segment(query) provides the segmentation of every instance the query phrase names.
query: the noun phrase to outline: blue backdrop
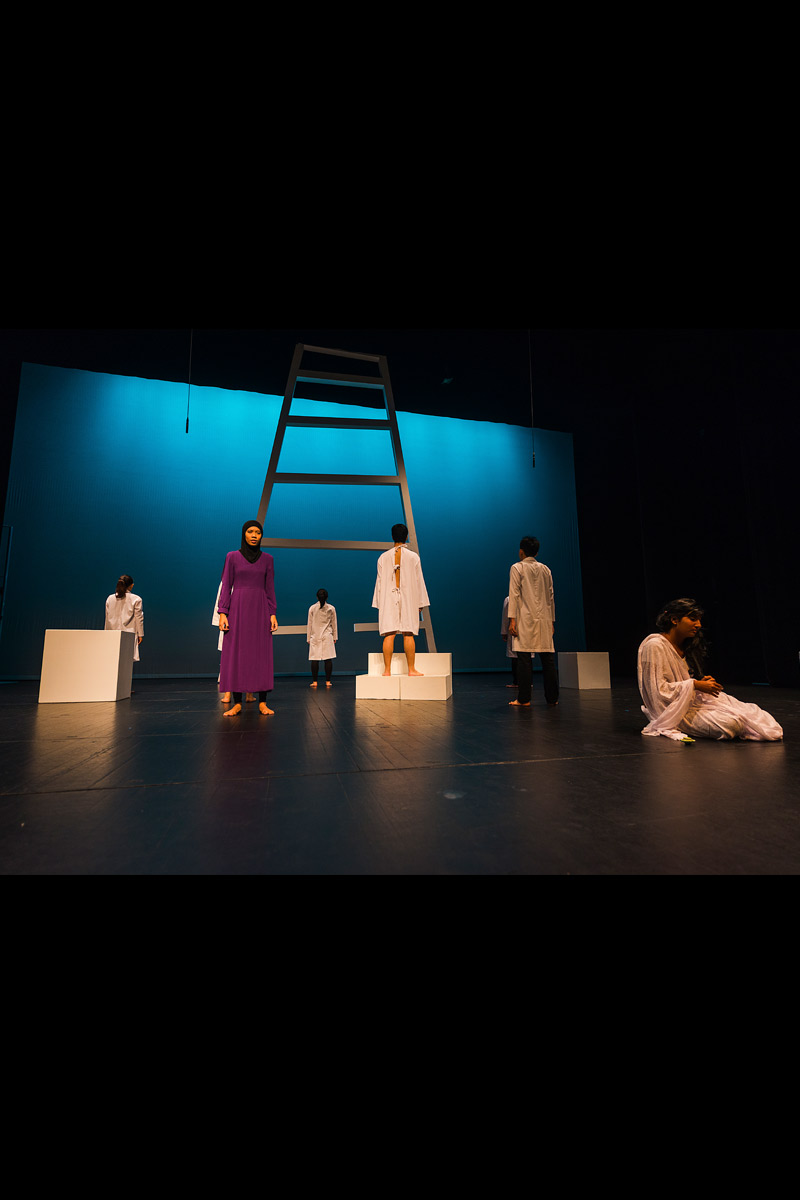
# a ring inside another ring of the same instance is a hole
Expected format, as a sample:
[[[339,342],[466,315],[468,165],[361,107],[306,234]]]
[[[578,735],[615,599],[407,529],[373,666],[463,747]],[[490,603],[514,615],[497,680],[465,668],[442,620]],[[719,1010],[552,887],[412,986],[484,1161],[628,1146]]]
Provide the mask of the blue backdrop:
[[[46,628],[102,628],[104,603],[121,573],[132,575],[144,603],[145,633],[137,674],[160,676],[217,675],[219,656],[211,615],[226,551],[238,548],[242,523],[257,513],[282,401],[282,397],[191,386],[189,434],[185,432],[187,384],[23,364],[4,524],[14,527],[0,645],[0,678],[38,678]],[[398,423],[437,650],[452,652],[454,671],[506,669],[500,631],[502,606],[521,535],[534,534],[542,541],[539,557],[555,574],[557,650],[585,650],[572,443],[569,433],[535,430],[536,468],[531,466],[531,430],[523,427],[398,412]],[[376,621],[372,605],[376,552],[276,549],[274,554],[279,623],[304,624],[318,587],[325,586],[340,620],[336,671],[365,672],[368,652],[380,649],[378,633],[353,633],[353,624]],[[391,541],[391,525],[403,518],[398,488],[279,484],[274,491],[265,526],[267,536]],[[287,430],[279,471],[394,474],[389,433],[375,430]],[[288,635],[275,640],[276,674],[307,671],[306,639]],[[294,400],[292,415],[384,415],[350,405]],[[502,398],[487,397],[487,408],[502,408]],[[427,648],[421,631],[417,650]]]

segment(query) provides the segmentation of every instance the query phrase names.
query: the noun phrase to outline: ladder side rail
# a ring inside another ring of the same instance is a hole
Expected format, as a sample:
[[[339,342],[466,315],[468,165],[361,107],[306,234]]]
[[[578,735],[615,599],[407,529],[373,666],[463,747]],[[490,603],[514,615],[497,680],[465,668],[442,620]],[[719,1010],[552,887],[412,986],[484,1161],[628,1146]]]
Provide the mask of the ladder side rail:
[[[258,510],[257,518],[263,529],[277,471],[277,467],[294,392],[295,383],[303,353],[303,344],[296,344],[285,391],[284,398],[261,499]]]

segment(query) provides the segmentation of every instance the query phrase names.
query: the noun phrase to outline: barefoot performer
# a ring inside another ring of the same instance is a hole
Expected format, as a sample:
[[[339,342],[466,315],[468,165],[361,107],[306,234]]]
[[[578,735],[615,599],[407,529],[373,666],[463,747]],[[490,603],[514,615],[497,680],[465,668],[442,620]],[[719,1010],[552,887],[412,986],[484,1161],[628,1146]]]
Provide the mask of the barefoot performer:
[[[226,555],[218,605],[220,629],[224,635],[220,675],[220,691],[232,693],[234,705],[223,714],[226,718],[238,715],[241,711],[242,693],[246,691],[259,692],[259,710],[262,715],[274,715],[266,703],[267,694],[274,687],[272,634],[277,628],[273,557],[259,548],[264,531],[258,520],[249,520],[243,525],[241,548]]]
[[[372,607],[379,609],[379,630],[383,639],[384,676],[390,676],[395,636],[402,634],[409,676],[420,676],[424,674],[415,669],[415,636],[419,633],[420,609],[430,604],[421,568],[420,557],[407,547],[408,529],[403,523],[392,526],[393,547],[378,558],[377,575]]]
[[[704,655],[695,648],[702,638],[702,610],[693,598],[679,598],[668,603],[655,619],[658,632],[645,637],[638,650],[638,684],[643,703],[642,710],[650,721],[641,733],[650,736],[665,736],[674,740],[691,742],[695,738],[726,740],[779,741],[783,735],[782,727],[771,715],[755,704],[742,702],[725,693],[723,686],[710,676],[703,674]]]
[[[318,685],[318,674],[320,660],[324,663],[327,689],[331,689],[332,661],[336,656],[335,643],[338,639],[336,612],[334,606],[328,603],[328,591],[321,587],[317,593],[317,602],[309,608],[307,626],[307,639],[312,676],[311,688],[316,689]]]

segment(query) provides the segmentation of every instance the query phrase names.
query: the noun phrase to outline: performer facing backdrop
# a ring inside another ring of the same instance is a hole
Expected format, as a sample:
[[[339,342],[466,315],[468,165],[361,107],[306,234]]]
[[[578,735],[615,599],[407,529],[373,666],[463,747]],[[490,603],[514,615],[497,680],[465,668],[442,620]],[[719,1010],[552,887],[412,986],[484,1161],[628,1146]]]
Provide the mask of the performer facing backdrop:
[[[249,520],[243,525],[241,548],[227,554],[221,582],[219,603],[220,629],[224,634],[220,674],[220,691],[232,693],[234,704],[223,716],[230,717],[241,713],[242,692],[259,692],[259,711],[264,715],[272,715],[273,711],[266,706],[267,694],[274,686],[272,634],[278,627],[274,583],[274,559],[259,548],[264,529],[258,520]]]
[[[319,661],[324,662],[327,688],[331,688],[332,661],[336,656],[335,643],[338,639],[336,612],[334,606],[328,603],[328,591],[321,587],[317,593],[318,601],[309,608],[307,624],[307,642],[309,646],[309,660],[311,664],[312,680],[311,687],[316,689],[318,685]]]
[[[379,631],[383,639],[384,676],[390,676],[395,636],[400,633],[403,637],[409,676],[422,676],[415,668],[415,637],[419,631],[421,607],[428,607],[430,603],[423,576],[419,556],[407,548],[408,530],[404,523],[392,526],[394,546],[379,557],[377,564],[377,575],[372,607],[378,609]]]
[[[105,606],[105,618],[104,629],[132,631],[135,636],[133,661],[140,662],[139,647],[144,635],[142,598],[132,592],[134,580],[128,575],[122,575],[118,580],[115,593],[108,596]]]

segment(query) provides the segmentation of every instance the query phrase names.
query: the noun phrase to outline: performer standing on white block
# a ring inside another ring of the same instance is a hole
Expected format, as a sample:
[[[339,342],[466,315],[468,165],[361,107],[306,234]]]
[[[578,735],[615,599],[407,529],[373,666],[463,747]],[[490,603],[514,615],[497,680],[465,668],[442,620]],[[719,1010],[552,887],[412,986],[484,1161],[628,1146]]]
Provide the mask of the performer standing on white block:
[[[384,676],[390,676],[395,637],[402,633],[409,676],[423,676],[415,667],[415,637],[419,631],[421,608],[430,605],[418,555],[407,548],[408,530],[404,524],[397,524],[392,527],[393,548],[379,557],[377,565],[377,579],[371,607],[379,609],[379,631],[383,638]]]
[[[326,589],[322,588],[317,591],[318,602],[309,608],[307,628],[307,641],[309,645],[309,659],[311,663],[312,679],[311,688],[317,689],[319,662],[323,661],[325,665],[326,687],[331,689],[332,661],[336,656],[335,646],[338,636],[335,607],[327,603],[328,593]]]
[[[134,662],[140,661],[139,648],[144,636],[142,598],[132,592],[134,578],[123,574],[118,580],[115,593],[108,596],[105,606],[105,618],[104,629],[130,631],[136,635],[134,646]]]
[[[645,638],[638,650],[638,684],[643,703],[642,710],[651,720],[641,733],[650,736],[664,736],[681,741],[691,741],[696,737],[723,740],[731,739],[777,741],[783,738],[783,729],[772,716],[755,704],[741,702],[724,693],[723,687],[712,676],[702,675],[702,656],[693,654],[693,642],[700,639],[702,610],[693,599],[683,598],[668,603],[656,619],[657,633]],[[690,677],[689,664],[696,677]]]

